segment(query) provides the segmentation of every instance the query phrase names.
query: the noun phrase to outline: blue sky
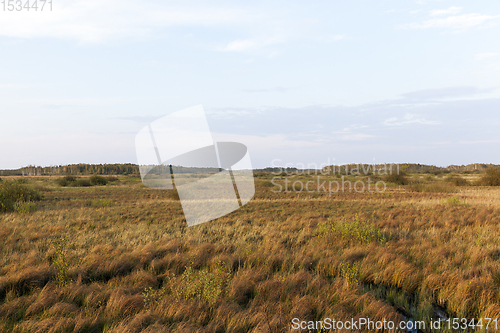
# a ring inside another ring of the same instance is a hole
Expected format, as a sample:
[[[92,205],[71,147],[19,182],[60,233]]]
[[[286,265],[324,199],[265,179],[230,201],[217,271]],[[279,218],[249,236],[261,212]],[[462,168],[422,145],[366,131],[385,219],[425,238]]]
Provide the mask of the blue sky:
[[[200,104],[205,107],[215,140],[243,142],[248,146],[254,167],[265,167],[273,164],[414,162],[438,165],[465,164],[477,162],[500,163],[500,1],[401,0],[359,1],[215,1],[53,0],[53,11],[0,11],[0,168],[16,168],[30,164],[47,166],[74,163],[136,163],[134,140],[136,133],[149,122],[172,112]]]

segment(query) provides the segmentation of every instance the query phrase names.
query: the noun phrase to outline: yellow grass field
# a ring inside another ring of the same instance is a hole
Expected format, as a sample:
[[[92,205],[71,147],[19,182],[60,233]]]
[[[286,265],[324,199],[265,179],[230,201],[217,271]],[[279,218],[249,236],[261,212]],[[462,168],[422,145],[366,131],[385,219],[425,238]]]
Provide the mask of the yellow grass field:
[[[82,187],[60,187],[56,177],[23,177],[23,182],[39,191],[43,195],[32,210],[0,213],[0,332],[12,332],[316,332],[329,330],[292,329],[292,320],[318,321],[328,318],[347,320],[364,317],[374,320],[421,320],[427,323],[433,318],[500,319],[500,187],[454,186],[441,177],[414,175],[408,178],[421,185],[389,185],[384,193],[354,192],[275,192],[271,174],[259,173],[256,177],[256,194],[250,202],[237,211],[211,222],[187,228],[179,200],[173,190],[153,190],[142,186],[140,178],[120,176],[118,180],[104,186]],[[314,175],[293,176],[304,181],[316,179]],[[422,332],[436,332],[427,326]],[[16,181],[4,176],[3,182]],[[496,331],[492,325],[487,331]]]

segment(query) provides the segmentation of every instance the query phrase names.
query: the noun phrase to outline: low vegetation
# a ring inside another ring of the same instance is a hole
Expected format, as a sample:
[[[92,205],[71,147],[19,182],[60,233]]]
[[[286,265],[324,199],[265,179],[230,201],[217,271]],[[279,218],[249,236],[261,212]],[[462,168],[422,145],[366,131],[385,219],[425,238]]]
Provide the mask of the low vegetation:
[[[388,183],[396,184],[397,185],[405,185],[409,184],[409,181],[406,173],[402,171],[396,172],[394,171],[384,176],[383,180]]]
[[[269,183],[274,175],[259,173],[255,197],[239,210],[214,221],[188,228],[176,192],[147,189],[136,176],[119,176],[117,180],[91,186],[59,185],[60,178],[71,184],[92,177],[26,177],[19,181],[5,176],[0,183],[0,201],[3,205],[0,222],[0,332],[288,332],[293,318],[316,321],[328,317],[343,321],[358,317],[398,321],[412,315],[414,320],[436,318],[436,310],[457,318],[500,318],[500,187],[477,185],[496,174],[492,170],[484,174],[457,174],[468,183],[450,181],[450,175],[410,174],[404,176],[407,182],[393,179],[384,192],[274,192]],[[306,175],[290,179],[315,180]],[[43,198],[35,188],[43,188]]]
[[[464,178],[459,175],[455,174],[453,174],[446,177],[446,181],[455,186],[464,186],[469,185],[469,182]]]
[[[457,189],[454,185],[452,185],[445,183],[433,183],[429,184],[413,184],[409,186],[410,190],[415,192],[430,193],[454,193],[458,190]]]
[[[344,219],[340,221],[332,222],[330,221],[319,225],[318,230],[318,236],[328,238],[332,241],[336,241],[340,240],[348,244],[358,243],[365,244],[372,242],[377,242],[381,244],[386,244],[392,235],[387,235],[381,231],[379,227],[373,223],[361,221],[357,214],[351,221]]]
[[[479,184],[485,186],[500,186],[500,167],[492,166],[485,171],[485,172],[482,176],[479,181]]]
[[[16,211],[21,213],[33,211],[35,210],[34,201],[40,201],[41,197],[40,193],[32,187],[25,184],[23,180],[20,181],[10,180],[0,182],[0,212]]]
[[[109,184],[107,183],[117,182],[118,178],[115,176],[110,176],[106,177],[98,175],[93,175],[87,178],[83,177],[76,177],[71,175],[67,175],[67,176],[57,179],[57,184],[62,187],[68,187],[66,186],[77,187],[103,186]]]

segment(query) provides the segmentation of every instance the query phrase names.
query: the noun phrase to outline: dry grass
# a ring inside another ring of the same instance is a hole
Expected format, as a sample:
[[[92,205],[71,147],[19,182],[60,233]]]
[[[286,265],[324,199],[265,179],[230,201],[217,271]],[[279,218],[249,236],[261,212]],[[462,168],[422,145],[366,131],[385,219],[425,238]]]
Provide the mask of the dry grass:
[[[241,209],[215,221],[187,229],[179,202],[173,192],[151,190],[142,186],[139,179],[122,177],[112,186],[81,188],[57,186],[54,179],[38,177],[30,180],[31,185],[46,189],[36,211],[23,214],[15,212],[0,214],[0,332],[289,332],[294,317],[306,320],[320,320],[326,317],[341,319],[368,317],[372,319],[400,320],[411,309],[413,300],[418,300],[416,318],[428,318],[434,305],[440,305],[452,316],[472,318],[500,318],[500,188],[454,185],[455,193],[412,191],[411,185],[388,187],[385,193],[284,193],[273,193],[268,183],[272,177],[260,176],[255,198]],[[446,182],[428,177],[427,182]]]

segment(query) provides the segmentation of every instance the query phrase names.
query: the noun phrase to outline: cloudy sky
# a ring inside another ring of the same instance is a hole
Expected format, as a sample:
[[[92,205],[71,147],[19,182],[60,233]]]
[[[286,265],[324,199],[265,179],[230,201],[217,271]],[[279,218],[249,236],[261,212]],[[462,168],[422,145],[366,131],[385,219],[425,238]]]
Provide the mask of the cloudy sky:
[[[215,140],[243,142],[248,146],[254,167],[291,163],[352,163],[412,162],[439,165],[500,162],[500,2],[495,0],[475,1],[427,0],[275,1],[250,1],[52,0],[52,11],[11,11],[0,6],[0,168],[16,168],[31,164],[47,166],[74,163],[136,163],[134,142],[136,133],[149,122],[175,111],[200,104],[205,108]]]

